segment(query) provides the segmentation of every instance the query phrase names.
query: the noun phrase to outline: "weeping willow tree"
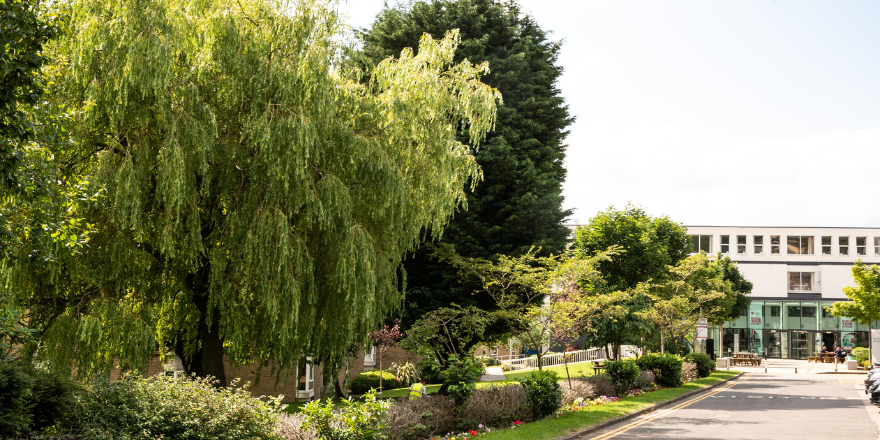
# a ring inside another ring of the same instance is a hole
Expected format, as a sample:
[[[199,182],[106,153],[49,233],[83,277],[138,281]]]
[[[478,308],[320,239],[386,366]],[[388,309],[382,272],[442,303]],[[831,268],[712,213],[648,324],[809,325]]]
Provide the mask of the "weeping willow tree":
[[[157,350],[177,353],[190,373],[215,376],[225,384],[224,356],[239,364],[256,362],[290,372],[305,355],[331,363],[346,355],[353,341],[364,339],[400,303],[401,257],[416,246],[424,230],[439,231],[465,200],[464,188],[481,178],[471,151],[493,126],[499,93],[479,81],[489,66],[451,62],[459,39],[456,31],[439,41],[424,37],[415,56],[409,49],[379,64],[367,85],[357,83],[341,58],[341,24],[329,4],[315,1],[279,2],[264,0],[81,0],[59,5],[67,19],[63,36],[52,48],[64,75],[52,91],[83,111],[71,126],[90,185],[103,195],[79,207],[93,232],[82,251],[51,264],[33,265],[25,252],[5,263],[5,289],[41,331],[42,343],[38,355],[58,368],[74,367],[81,376],[109,371],[116,361],[124,368],[143,368]],[[460,132],[467,132],[470,146],[457,141]]]

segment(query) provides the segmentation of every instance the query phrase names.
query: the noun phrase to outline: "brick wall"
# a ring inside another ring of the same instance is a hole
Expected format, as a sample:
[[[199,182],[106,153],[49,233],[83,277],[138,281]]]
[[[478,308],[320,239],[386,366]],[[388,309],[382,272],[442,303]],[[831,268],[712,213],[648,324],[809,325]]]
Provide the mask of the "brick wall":
[[[275,376],[267,366],[260,370],[256,364],[239,366],[232,366],[226,357],[226,376],[228,383],[237,378],[244,382],[251,382],[249,389],[253,396],[273,396],[284,395],[283,402],[287,403],[295,401],[296,391],[296,381],[291,371],[286,377],[282,376],[277,385]],[[386,369],[393,363],[401,364],[408,361],[414,363],[418,362],[419,356],[397,347],[391,347],[382,355],[382,366]],[[165,369],[157,353],[148,365],[144,374],[150,376],[162,373]],[[351,379],[365,370],[364,361],[364,354],[362,350],[357,357],[351,359]],[[314,399],[320,398],[323,384],[323,373],[321,365],[315,367],[314,382]],[[117,380],[122,373],[117,367],[110,371],[111,380]],[[345,372],[342,368],[338,376],[339,384],[343,382]],[[379,367],[379,356],[377,351],[375,367],[368,367],[371,369]],[[300,382],[304,383],[305,379],[304,372],[300,372]],[[257,384],[257,376],[260,372],[260,380]],[[299,388],[304,389],[304,385]]]

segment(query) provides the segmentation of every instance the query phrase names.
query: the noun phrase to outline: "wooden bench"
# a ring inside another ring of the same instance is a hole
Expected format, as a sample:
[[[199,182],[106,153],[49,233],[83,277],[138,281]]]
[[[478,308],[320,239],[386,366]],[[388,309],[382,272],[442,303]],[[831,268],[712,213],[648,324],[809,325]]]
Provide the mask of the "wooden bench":
[[[601,360],[594,360],[596,361],[591,361],[592,365],[591,369],[592,368],[594,372],[594,375],[597,375],[601,373],[606,367]]]

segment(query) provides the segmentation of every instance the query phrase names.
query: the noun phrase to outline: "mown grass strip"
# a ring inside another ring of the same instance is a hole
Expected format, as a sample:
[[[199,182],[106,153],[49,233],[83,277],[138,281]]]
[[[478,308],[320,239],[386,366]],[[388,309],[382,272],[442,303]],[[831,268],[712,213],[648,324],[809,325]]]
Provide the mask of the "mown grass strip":
[[[561,416],[541,420],[513,429],[496,430],[484,436],[488,439],[497,440],[513,440],[526,438],[530,440],[551,440],[589,427],[610,419],[632,413],[651,405],[675,398],[691,391],[709,386],[739,374],[739,371],[729,370],[715,372],[709,377],[694,381],[677,388],[659,390],[634,397],[629,397],[616,402],[595,406],[590,406],[578,411],[574,411]]]

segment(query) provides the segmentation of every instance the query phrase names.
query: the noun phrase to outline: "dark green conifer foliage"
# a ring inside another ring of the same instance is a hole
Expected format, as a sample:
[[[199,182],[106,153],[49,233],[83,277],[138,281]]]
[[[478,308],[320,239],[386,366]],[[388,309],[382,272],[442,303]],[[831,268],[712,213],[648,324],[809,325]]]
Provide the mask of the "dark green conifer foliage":
[[[532,17],[522,14],[516,2],[500,2],[492,0],[439,0],[383,9],[371,29],[361,31],[365,64],[376,63],[399,52],[406,47],[415,47],[422,34],[442,35],[449,29],[460,29],[463,42],[456,53],[456,61],[466,59],[476,63],[488,61],[491,73],[482,80],[501,92],[504,102],[498,108],[498,119],[495,131],[489,134],[476,155],[485,178],[467,197],[467,210],[458,212],[444,233],[442,241],[453,245],[458,253],[466,257],[489,258],[498,254],[518,254],[535,245],[550,253],[564,250],[569,232],[561,223],[571,212],[562,209],[561,185],[567,175],[564,166],[566,129],[573,121],[556,85],[562,70],[556,63],[561,43],[551,41]],[[406,327],[426,312],[453,303],[491,308],[489,299],[469,295],[478,285],[461,284],[456,269],[431,258],[429,247],[422,247],[405,265],[408,276],[407,304],[403,320]]]

